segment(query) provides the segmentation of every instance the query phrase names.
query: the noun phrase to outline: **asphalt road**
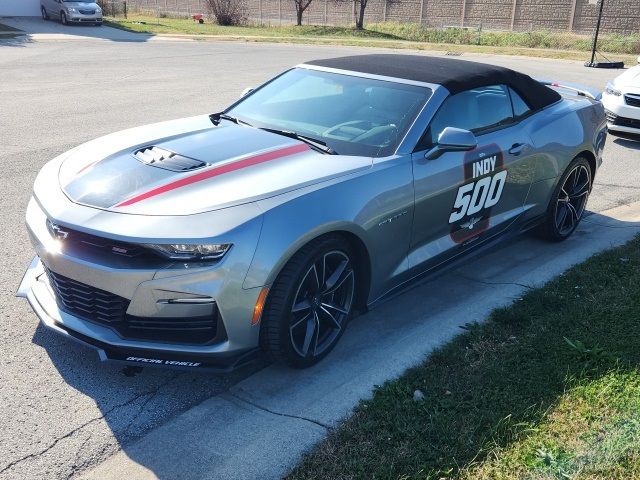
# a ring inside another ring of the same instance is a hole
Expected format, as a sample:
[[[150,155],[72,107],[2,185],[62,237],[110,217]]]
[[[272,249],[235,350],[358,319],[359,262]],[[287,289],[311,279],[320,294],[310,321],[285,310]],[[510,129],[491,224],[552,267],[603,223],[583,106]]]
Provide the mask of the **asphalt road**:
[[[28,38],[0,43],[0,165],[2,191],[0,195],[0,248],[4,251],[0,273],[0,405],[0,478],[68,478],[106,458],[123,444],[203,400],[222,391],[249,372],[239,372],[231,376],[201,375],[149,369],[134,378],[123,375],[119,368],[99,363],[94,352],[66,341],[43,329],[24,301],[13,296],[32,254],[23,219],[35,175],[47,160],[80,143],[109,132],[151,122],[216,111],[235,99],[246,86],[256,85],[288,66],[310,59],[353,53],[357,48],[179,41],[159,41],[139,42],[72,39],[29,42]],[[605,152],[605,163],[598,176],[588,208],[598,211],[640,199],[640,141],[610,137]],[[475,56],[469,57],[515,68],[539,77],[576,82],[600,88],[618,72],[587,69],[577,62],[501,57]]]

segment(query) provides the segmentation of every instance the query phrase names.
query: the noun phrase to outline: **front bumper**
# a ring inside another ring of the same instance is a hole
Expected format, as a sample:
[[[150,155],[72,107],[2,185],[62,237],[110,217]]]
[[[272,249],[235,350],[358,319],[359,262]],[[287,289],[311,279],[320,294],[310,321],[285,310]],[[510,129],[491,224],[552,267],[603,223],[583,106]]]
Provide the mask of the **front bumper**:
[[[37,254],[25,275],[17,294],[27,298],[33,309],[45,326],[65,336],[98,349],[103,360],[123,361],[130,364],[230,370],[245,362],[257,352],[259,327],[250,323],[261,288],[242,288],[243,282],[255,248],[253,242],[259,231],[258,226],[247,227],[240,233],[229,233],[235,245],[223,259],[214,264],[172,263],[148,261],[138,261],[86,248],[74,249],[73,245],[61,249],[46,227],[47,213],[33,197],[27,209],[27,228]],[[214,318],[213,334],[195,339],[181,334],[204,318]],[[144,217],[117,217],[119,225],[130,221],[132,229],[144,222]],[[112,298],[122,301],[114,316],[110,316],[115,307],[110,303]],[[98,215],[110,217],[114,214],[99,211]],[[78,206],[73,211],[88,209]],[[158,218],[152,219],[147,222],[157,222]],[[167,217],[166,222],[176,223]]]
[[[625,99],[625,95],[616,96],[604,93],[602,101],[605,108],[607,119],[607,126],[609,130],[629,133],[640,134],[640,106],[628,104]]]
[[[69,12],[67,16],[68,22],[75,23],[102,23],[102,13],[98,14],[89,14],[75,13]]]
[[[26,272],[18,290],[17,296],[26,298],[37,316],[46,327],[67,338],[97,350],[101,360],[140,366],[156,366],[219,371],[230,371],[255,359],[258,352],[258,348],[241,349],[235,350],[231,348],[228,341],[206,346],[190,345],[173,345],[164,343],[142,342],[122,339],[111,329],[69,314],[59,308],[40,259],[35,257]]]

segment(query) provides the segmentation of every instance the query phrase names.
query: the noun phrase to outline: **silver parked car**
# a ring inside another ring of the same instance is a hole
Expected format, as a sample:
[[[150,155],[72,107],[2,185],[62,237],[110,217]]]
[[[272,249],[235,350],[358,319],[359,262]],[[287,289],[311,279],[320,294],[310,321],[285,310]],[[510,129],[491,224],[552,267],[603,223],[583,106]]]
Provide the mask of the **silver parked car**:
[[[572,235],[582,217],[606,140],[604,106],[586,91],[545,85],[510,69],[453,59],[405,55],[365,55],[308,62],[291,69],[246,94],[223,112],[144,126],[105,136],[74,148],[47,163],[37,177],[25,217],[36,255],[19,289],[45,325],[61,334],[97,348],[102,359],[141,365],[166,365],[196,368],[234,368],[261,350],[297,368],[313,365],[335,346],[353,313],[370,307],[412,282],[467,259],[471,253],[495,249],[500,240],[535,227],[549,240],[560,241]]]
[[[92,1],[64,0],[41,0],[41,12],[43,20],[48,20],[51,18],[59,19],[61,23],[65,25],[69,24],[90,23],[97,25],[102,25],[102,10],[96,2]]]

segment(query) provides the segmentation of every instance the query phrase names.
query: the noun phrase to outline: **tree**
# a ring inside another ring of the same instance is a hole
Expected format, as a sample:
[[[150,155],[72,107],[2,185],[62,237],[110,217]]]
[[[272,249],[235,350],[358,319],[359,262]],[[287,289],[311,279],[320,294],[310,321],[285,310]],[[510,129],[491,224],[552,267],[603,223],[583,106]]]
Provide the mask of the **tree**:
[[[357,29],[364,29],[364,16],[367,5],[369,0],[334,0],[335,3],[354,3],[356,8],[353,10],[357,10],[356,14],[355,23]]]
[[[245,22],[245,8],[244,1],[240,0],[206,0],[207,6],[219,25],[239,25]]]
[[[364,18],[365,10],[367,6],[368,0],[354,0],[358,9],[357,15],[355,20],[357,29],[363,29],[364,27]]]
[[[304,12],[310,5],[312,1],[313,0],[293,0],[295,5],[296,10],[297,22],[297,26],[301,26],[302,24],[302,17]]]

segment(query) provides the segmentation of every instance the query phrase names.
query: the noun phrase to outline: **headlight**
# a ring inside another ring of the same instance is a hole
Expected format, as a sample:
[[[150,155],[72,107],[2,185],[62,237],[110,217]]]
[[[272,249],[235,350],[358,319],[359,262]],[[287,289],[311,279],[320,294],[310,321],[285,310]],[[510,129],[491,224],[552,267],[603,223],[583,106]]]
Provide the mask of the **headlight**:
[[[605,92],[608,94],[616,96],[621,96],[621,91],[615,88],[612,83],[608,82],[605,88]]]
[[[69,13],[77,13],[77,9],[76,8],[68,7],[67,9]]]
[[[101,7],[100,9],[99,7],[95,9],[95,13],[99,13],[98,14],[102,13]]]
[[[179,260],[209,260],[222,258],[232,245],[230,244],[147,244],[146,246],[153,249],[170,259]]]

